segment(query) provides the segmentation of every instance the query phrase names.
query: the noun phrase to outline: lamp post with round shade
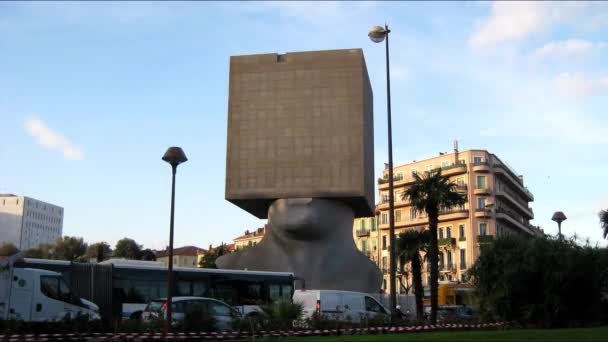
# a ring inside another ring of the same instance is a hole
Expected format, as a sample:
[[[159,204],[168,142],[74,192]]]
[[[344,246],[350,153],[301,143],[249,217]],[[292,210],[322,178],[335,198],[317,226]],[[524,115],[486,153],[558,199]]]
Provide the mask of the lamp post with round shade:
[[[171,201],[170,224],[170,230],[168,259],[168,271],[167,294],[167,304],[166,308],[167,312],[167,318],[165,324],[165,329],[167,333],[171,330],[172,314],[172,300],[173,278],[173,247],[174,225],[174,214],[175,192],[175,179],[177,167],[178,165],[187,161],[188,160],[183,150],[179,147],[169,147],[163,156],[162,159],[171,165],[172,169],[172,180]]]
[[[390,310],[394,317],[396,310],[396,276],[395,253],[395,236],[394,227],[395,223],[394,216],[394,196],[393,167],[392,144],[391,100],[390,93],[390,71],[389,48],[389,35],[390,31],[387,25],[383,27],[379,26],[373,26],[370,30],[368,36],[375,43],[380,43],[385,40],[386,56],[386,73],[387,95],[387,115],[388,137],[388,160],[389,214],[389,248],[390,270],[390,277],[389,281],[390,291]]]
[[[562,240],[561,227],[561,223],[567,219],[567,218],[564,213],[560,211],[557,211],[553,214],[552,219],[552,220],[558,223],[558,239]]]

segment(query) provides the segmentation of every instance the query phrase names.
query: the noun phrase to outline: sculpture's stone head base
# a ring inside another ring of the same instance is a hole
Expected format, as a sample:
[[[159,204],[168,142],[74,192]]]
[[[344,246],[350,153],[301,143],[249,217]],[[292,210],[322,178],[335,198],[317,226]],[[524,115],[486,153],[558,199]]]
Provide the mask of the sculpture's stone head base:
[[[299,198],[297,199],[280,199],[273,202],[268,211],[268,232],[259,244],[218,258],[215,264],[220,268],[257,270],[263,271],[291,272],[305,280],[307,288],[345,290],[375,293],[379,291],[382,277],[379,268],[356,248],[352,235],[354,213],[350,206],[340,201],[314,198]]]

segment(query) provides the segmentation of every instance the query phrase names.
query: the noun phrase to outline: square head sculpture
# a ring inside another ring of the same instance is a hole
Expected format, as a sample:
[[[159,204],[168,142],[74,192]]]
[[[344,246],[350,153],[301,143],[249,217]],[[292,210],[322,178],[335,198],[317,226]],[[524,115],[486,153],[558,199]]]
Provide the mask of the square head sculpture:
[[[228,131],[226,186],[226,199],[259,218],[267,218],[268,209],[273,201],[280,198],[319,198],[340,200],[352,206],[356,217],[374,216],[373,95],[362,50],[357,49],[286,53],[285,55],[270,54],[231,56],[230,63]]]

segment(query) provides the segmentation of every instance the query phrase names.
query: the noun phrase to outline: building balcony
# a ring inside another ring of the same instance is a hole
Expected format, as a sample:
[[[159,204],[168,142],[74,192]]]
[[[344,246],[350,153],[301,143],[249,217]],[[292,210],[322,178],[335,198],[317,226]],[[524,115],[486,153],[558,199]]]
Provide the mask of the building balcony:
[[[516,195],[505,189],[501,188],[496,190],[496,196],[499,196],[507,201],[516,208],[526,217],[533,220],[534,216],[532,209],[526,205],[525,206],[514,198]]]
[[[459,242],[466,241],[466,236],[460,236],[458,240]]]
[[[451,238],[444,238],[438,239],[438,246],[441,246],[452,247],[456,245],[456,240],[457,239],[449,237]]]
[[[445,166],[441,167],[441,171],[442,175],[449,176],[464,173],[466,173],[467,169],[466,164],[462,163],[457,163],[459,164],[454,164],[447,166]]]
[[[490,168],[490,164],[486,161],[481,161],[483,162],[476,162],[472,163],[472,170],[476,172],[489,172],[491,167]]]
[[[369,236],[370,232],[370,230],[364,229],[358,229],[356,232],[356,236],[359,237]]]
[[[475,217],[480,218],[490,218],[492,214],[491,211],[492,210],[484,209],[475,209]]]
[[[497,176],[501,176],[504,179],[508,180],[510,184],[512,184],[521,194],[525,198],[529,201],[534,201],[534,197],[532,193],[523,185],[523,181],[518,178],[506,165],[498,163],[493,164],[493,170]]]
[[[501,209],[497,209],[496,215],[496,219],[504,222],[519,229],[528,234],[533,235],[542,235],[539,229],[533,226],[526,222],[520,222],[517,218],[521,216],[517,216],[513,213],[507,210]]]
[[[494,236],[492,235],[478,235],[477,238],[477,240],[479,244],[483,244],[490,243],[494,241]]]
[[[492,194],[492,190],[490,188],[484,187],[482,188],[475,188],[474,190],[474,194],[477,195],[490,195]]]
[[[467,192],[468,188],[467,184],[457,184],[455,187],[458,192]]]
[[[451,210],[441,211],[439,215],[439,219],[442,221],[450,220],[467,218],[469,215],[469,210],[467,209],[449,209]]]
[[[455,272],[457,269],[455,264],[440,264],[439,267],[440,272]]]

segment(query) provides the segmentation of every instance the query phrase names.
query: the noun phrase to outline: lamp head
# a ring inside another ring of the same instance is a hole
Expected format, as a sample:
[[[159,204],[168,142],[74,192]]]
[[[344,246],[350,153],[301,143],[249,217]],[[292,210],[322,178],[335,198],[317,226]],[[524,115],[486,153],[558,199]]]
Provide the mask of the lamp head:
[[[564,213],[560,211],[556,211],[553,215],[551,219],[556,222],[559,223],[560,223],[566,220],[567,218]]]
[[[187,161],[188,160],[183,150],[179,147],[169,147],[163,156],[162,159],[163,160],[175,167],[180,164]]]
[[[379,26],[373,26],[370,30],[368,34],[369,37],[373,42],[378,43],[382,42],[385,38],[389,31],[383,27]]]

